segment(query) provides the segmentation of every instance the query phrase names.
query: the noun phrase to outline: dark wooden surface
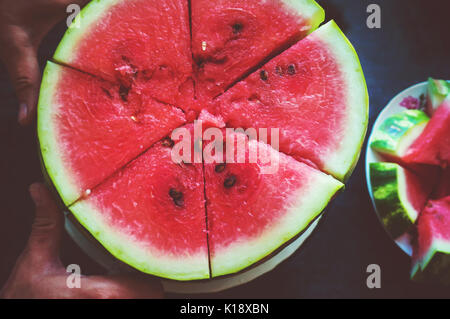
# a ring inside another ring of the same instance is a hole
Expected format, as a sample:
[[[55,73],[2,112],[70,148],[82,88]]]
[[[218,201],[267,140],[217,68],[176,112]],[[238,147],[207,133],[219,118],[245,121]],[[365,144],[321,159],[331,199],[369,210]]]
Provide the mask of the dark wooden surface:
[[[213,294],[199,297],[266,298],[414,298],[450,297],[450,289],[421,285],[409,281],[408,276],[410,260],[388,237],[378,222],[369,200],[365,183],[363,152],[360,161],[348,185],[347,190],[334,204],[308,242],[292,257],[268,274],[246,285],[218,294]],[[450,11],[450,0],[417,1],[413,0],[323,0],[319,1],[326,10],[328,20],[334,18],[354,45],[360,57],[368,85],[370,97],[370,128],[379,112],[395,94],[411,85],[425,80],[429,76],[450,79],[449,53],[450,49],[448,15]],[[42,179],[37,152],[35,127],[21,128],[16,124],[17,104],[4,67],[0,65],[0,220],[0,286],[6,280],[18,255],[24,247],[30,228],[33,212],[33,206],[27,192],[28,184]],[[63,262],[80,264],[86,274],[100,273],[104,270],[90,259],[66,236],[63,243]],[[39,54],[41,65],[52,55],[65,29],[64,23],[51,32],[43,42]],[[378,3],[382,10],[382,29],[368,29],[366,25],[366,8],[369,3]],[[369,290],[366,285],[366,267],[370,264],[380,264],[382,285],[381,289]]]

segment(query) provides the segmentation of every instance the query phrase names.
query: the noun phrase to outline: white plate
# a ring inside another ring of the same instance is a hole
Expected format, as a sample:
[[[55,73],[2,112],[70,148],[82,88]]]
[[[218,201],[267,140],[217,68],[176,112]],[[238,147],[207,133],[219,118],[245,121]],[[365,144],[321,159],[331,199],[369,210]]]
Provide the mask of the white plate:
[[[165,292],[169,293],[190,294],[219,292],[231,288],[247,283],[267,273],[272,270],[283,261],[292,255],[304,242],[311,234],[317,225],[321,217],[319,217],[304,231],[302,235],[290,244],[282,249],[275,255],[263,263],[234,275],[215,279],[199,281],[192,281],[186,282],[166,280],[162,280]],[[81,248],[86,254],[106,269],[112,274],[122,273],[126,271],[121,263],[85,237],[66,215],[65,223],[65,227],[69,235]]]
[[[370,181],[370,163],[385,161],[379,155],[370,148],[370,144],[372,143],[373,134],[386,119],[391,116],[405,111],[407,109],[399,105],[405,98],[410,96],[419,99],[421,94],[426,94],[427,88],[427,82],[423,82],[407,88],[392,99],[382,111],[377,118],[372,129],[372,131],[367,144],[365,164],[367,186],[372,203],[378,218],[381,218],[376,208],[372,192],[372,189]],[[410,256],[412,255],[412,249],[409,236],[407,234],[401,237],[393,239],[404,252]]]

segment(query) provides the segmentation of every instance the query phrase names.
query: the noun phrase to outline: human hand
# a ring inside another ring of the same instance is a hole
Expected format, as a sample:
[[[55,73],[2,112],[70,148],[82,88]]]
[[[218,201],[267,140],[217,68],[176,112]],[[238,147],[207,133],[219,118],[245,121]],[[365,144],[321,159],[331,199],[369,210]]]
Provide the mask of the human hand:
[[[0,292],[0,298],[16,298],[25,299],[36,298],[40,299],[55,298],[61,299],[66,298],[118,298],[122,299],[153,298],[163,298],[163,292],[159,281],[145,280],[127,276],[81,276],[80,288],[69,288],[67,284],[68,275],[59,258],[59,251],[64,219],[62,214],[53,200],[50,193],[43,184],[32,184],[30,188],[30,193],[36,206],[36,214],[27,246],[17,262],[6,284]]]
[[[20,124],[25,125],[29,124],[34,120],[36,113],[36,108],[38,97],[40,78],[39,67],[37,59],[37,52],[40,42],[53,26],[66,16],[66,9],[69,4],[76,4],[83,5],[89,1],[85,0],[0,0],[0,58],[7,68],[19,102],[19,111],[18,120]]]

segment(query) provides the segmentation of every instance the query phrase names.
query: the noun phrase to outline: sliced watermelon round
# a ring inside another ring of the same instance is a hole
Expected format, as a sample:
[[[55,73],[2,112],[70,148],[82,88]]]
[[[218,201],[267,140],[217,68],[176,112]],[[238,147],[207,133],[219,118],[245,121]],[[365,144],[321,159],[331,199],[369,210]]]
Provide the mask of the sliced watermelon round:
[[[435,282],[439,283],[450,284],[450,196],[439,200],[429,202],[419,218],[418,223],[418,235],[417,244],[414,250],[413,257],[413,264],[411,274],[411,278],[421,281]]]
[[[185,116],[181,110],[158,102],[149,97],[85,74],[72,69],[48,62],[42,82],[38,108],[38,133],[42,156],[47,172],[65,204],[69,205],[100,183],[118,169],[140,154],[153,144],[171,132],[171,130],[185,123]]]
[[[235,164],[222,163],[222,158],[230,154],[216,153],[215,161],[205,163],[205,179],[212,276],[214,277],[237,272],[268,256],[279,247],[300,233],[319,216],[343,184],[329,176],[288,156],[279,153],[266,144],[253,140],[249,141],[243,133],[228,133],[224,149],[231,153]],[[245,163],[240,163],[237,142],[245,140]],[[260,155],[256,162],[250,163],[251,153]],[[234,151],[229,149],[230,143],[235,144]],[[209,142],[205,142],[206,148]]]
[[[278,0],[256,1],[234,0],[191,0],[192,18],[192,49],[197,68],[198,89],[197,93],[199,97],[213,98],[221,93],[237,80],[243,77],[265,59],[283,50],[288,46],[313,31],[324,19],[324,11],[314,0]]]
[[[433,115],[439,106],[443,103],[446,98],[450,99],[449,95],[450,89],[450,84],[444,80],[439,80],[430,78],[428,79],[427,96],[427,113],[431,116]]]
[[[407,163],[412,163],[436,165],[447,167],[450,163],[450,100],[447,100],[438,108],[422,133],[412,144],[405,153],[403,160]]]
[[[366,84],[358,58],[351,45],[335,23],[331,21],[269,62],[244,80],[240,82],[212,103],[211,112],[221,115],[229,127],[260,128],[278,128],[280,137],[280,151],[292,156],[301,161],[312,162],[318,167],[342,180],[348,177],[357,161],[367,126],[368,100]]]
[[[93,0],[80,13],[74,22],[74,26],[67,31],[55,53],[54,60],[101,77],[108,80],[119,82],[127,87],[135,86],[161,101],[179,106],[188,111],[193,105],[194,87],[192,77],[192,67],[190,41],[188,0],[160,0],[156,1],[140,0]]]
[[[429,117],[421,110],[407,110],[387,118],[375,132],[372,138],[371,148],[388,159],[397,162],[402,162],[402,158],[408,149],[417,138],[421,135],[429,121]]]
[[[177,280],[188,280],[209,278],[203,170],[202,164],[176,164],[172,159],[172,144],[164,140],[156,144],[145,153],[92,190],[90,195],[72,205],[70,209],[83,226],[97,238],[114,256],[137,269],[150,274]]]
[[[397,238],[410,231],[420,213],[424,207],[434,187],[434,179],[427,180],[419,176],[395,163],[378,162],[370,164],[370,177],[373,195],[376,207],[382,221],[387,231],[393,238]]]

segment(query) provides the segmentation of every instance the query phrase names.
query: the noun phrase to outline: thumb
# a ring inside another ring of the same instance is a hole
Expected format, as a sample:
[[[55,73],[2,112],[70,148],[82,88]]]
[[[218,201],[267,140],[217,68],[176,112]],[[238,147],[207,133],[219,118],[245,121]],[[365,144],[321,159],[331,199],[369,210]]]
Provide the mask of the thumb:
[[[31,42],[28,33],[20,28],[15,26],[11,26],[9,32],[8,38],[2,41],[2,58],[7,68],[15,89],[16,95],[19,101],[19,111],[18,120],[20,124],[25,125],[30,124],[35,117],[39,89],[40,75],[39,67],[37,59],[36,47]]]
[[[60,242],[62,234],[64,220],[63,215],[58,208],[47,188],[44,185],[36,183],[31,185],[29,190],[36,207],[36,213],[28,243],[28,252],[34,260],[38,262],[40,261],[46,263],[59,261],[59,254]]]

